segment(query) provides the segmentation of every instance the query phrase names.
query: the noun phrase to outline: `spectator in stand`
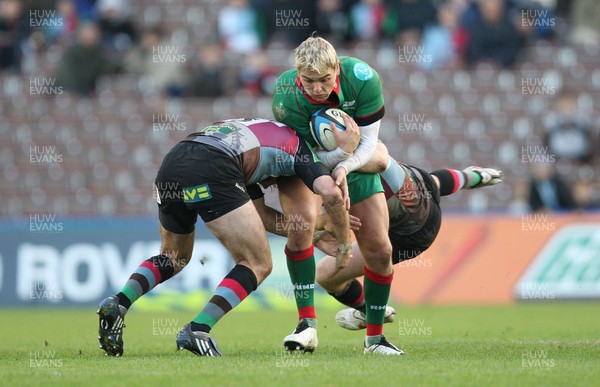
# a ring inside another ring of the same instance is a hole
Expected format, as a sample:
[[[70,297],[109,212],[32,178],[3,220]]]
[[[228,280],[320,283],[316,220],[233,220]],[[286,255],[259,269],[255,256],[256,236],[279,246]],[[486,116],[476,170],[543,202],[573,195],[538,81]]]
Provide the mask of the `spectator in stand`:
[[[66,90],[72,91],[82,95],[87,95],[92,94],[95,90],[97,81],[101,75],[118,71],[118,66],[107,55],[102,48],[100,41],[100,33],[97,25],[91,23],[87,23],[80,26],[78,33],[78,40],[66,49],[58,65],[57,74],[57,82],[63,86]]]
[[[221,9],[218,16],[218,30],[222,43],[226,50],[237,53],[245,54],[253,52],[260,48],[264,37],[262,33],[262,22],[258,13],[250,4],[248,0],[228,0],[226,6]]]
[[[470,20],[468,26],[468,41],[466,53],[466,59],[469,65],[473,65],[483,62],[488,62],[498,67],[509,67],[513,65],[516,60],[521,47],[522,40],[507,12],[505,0],[487,0],[478,2],[477,7],[479,15]]]
[[[351,7],[350,14],[350,21],[352,36],[355,40],[377,42],[383,34],[384,30],[384,23],[387,12],[382,0],[362,0]]]
[[[532,212],[545,211],[571,211],[576,209],[577,205],[572,190],[571,186],[560,177],[552,164],[539,164],[534,166],[532,172],[529,183],[529,190],[528,201],[529,207]]]
[[[77,13],[81,21],[91,21],[96,20],[96,0],[74,0]]]
[[[553,155],[560,160],[567,160],[579,164],[588,164],[592,163],[595,155],[595,151],[598,149],[597,138],[594,138],[592,129],[588,119],[583,115],[578,112],[577,103],[577,95],[568,91],[564,91],[558,97],[555,103],[554,111],[547,115],[544,125],[546,130],[545,139],[545,144],[548,148],[548,153]]]
[[[255,0],[256,8],[261,15],[264,15],[264,25],[267,38],[269,44],[279,44],[291,48],[296,47],[310,35],[315,30],[316,8],[316,2],[303,0]]]
[[[557,27],[556,15],[553,9],[547,6],[548,1],[538,0],[519,0],[516,5],[517,11],[515,15],[515,21],[519,30],[524,35],[536,39],[551,39],[555,34]]]
[[[134,24],[130,19],[130,11],[128,1],[124,0],[99,0],[97,4],[98,16],[98,22],[102,35],[102,42],[106,45],[113,51],[120,54],[125,53],[134,42],[136,42],[137,34]]]
[[[20,44],[27,36],[27,24],[23,12],[23,8],[20,0],[0,0],[0,71],[7,70],[11,70],[16,72],[20,72],[22,53],[21,55]]]
[[[158,27],[147,29],[142,35],[140,46],[134,46],[128,53],[125,58],[125,66],[127,71],[142,76],[142,82],[141,83],[143,91],[148,91],[155,90],[170,96],[180,96],[187,80],[185,76],[184,68],[188,59],[181,47],[173,45],[170,40],[165,38],[162,30]]]
[[[570,39],[574,44],[591,45],[596,45],[600,44],[600,23],[598,22],[600,19],[600,8],[598,5],[598,0],[580,0],[572,2],[571,9],[572,12],[569,19],[570,29]]]
[[[46,39],[50,42],[67,43],[69,39],[76,35],[79,22],[79,19],[75,5],[74,0],[58,0],[56,4],[56,14],[55,18],[57,21],[56,25],[61,25],[58,28],[53,26],[45,30]]]
[[[424,70],[429,70],[443,66],[452,66],[461,64],[466,46],[467,34],[466,30],[459,26],[459,15],[455,5],[449,2],[441,5],[438,11],[438,20],[439,24],[431,25],[425,28],[422,41],[423,51],[423,55],[432,60],[424,61],[419,61],[420,67]]]
[[[576,182],[573,187],[573,194],[578,207],[581,211],[596,211],[600,210],[600,193],[594,189],[593,181],[590,179],[584,179]]]
[[[278,74],[269,63],[269,59],[265,51],[260,50],[247,56],[242,64],[239,77],[241,88],[253,96],[261,96],[272,95],[272,94]]]
[[[225,76],[223,68],[224,58],[222,48],[218,45],[214,44],[201,47],[196,58],[191,64],[191,71],[190,80],[187,84],[184,95],[192,97],[219,97],[225,95]]]
[[[432,0],[387,0],[387,7],[390,12],[390,17],[386,22],[386,31],[394,31],[397,40],[401,45],[405,42],[420,41],[425,27],[430,24],[435,24],[437,19],[437,11],[433,4]]]
[[[317,10],[315,16],[315,27],[319,34],[321,36],[331,42],[335,45],[345,43],[350,39],[349,32],[349,23],[347,15],[344,9],[344,5],[342,0],[317,0]]]

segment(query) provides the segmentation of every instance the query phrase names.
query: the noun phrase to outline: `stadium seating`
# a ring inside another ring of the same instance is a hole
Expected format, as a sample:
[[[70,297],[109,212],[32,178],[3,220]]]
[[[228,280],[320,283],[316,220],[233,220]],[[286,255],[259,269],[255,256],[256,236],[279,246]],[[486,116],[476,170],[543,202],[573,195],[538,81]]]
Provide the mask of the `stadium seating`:
[[[171,100],[156,93],[140,93],[136,77],[127,74],[105,77],[100,81],[96,98],[83,98],[66,93],[53,97],[42,97],[28,93],[28,82],[33,73],[16,76],[0,73],[0,89],[5,97],[0,102],[0,157],[3,182],[0,215],[16,215],[51,211],[76,215],[145,214],[155,212],[152,183],[163,156],[171,146],[196,128],[217,119],[248,116],[272,117],[269,97],[254,97],[241,93],[223,98]],[[520,159],[521,145],[541,144],[543,133],[541,120],[551,107],[552,95],[522,95],[521,80],[525,77],[545,78],[558,87],[567,87],[580,93],[579,104],[596,118],[600,112],[600,73],[597,47],[571,47],[539,42],[528,49],[525,59],[511,71],[482,66],[469,71],[446,69],[425,73],[411,65],[398,64],[396,51],[387,46],[379,48],[361,44],[343,53],[366,59],[378,70],[382,80],[386,102],[386,114],[380,135],[396,159],[430,169],[446,166],[463,167],[473,164],[494,166],[503,169],[507,176],[505,184],[468,195],[455,195],[444,200],[444,208],[460,210],[506,209],[510,204],[515,186],[527,176]],[[188,52],[195,52],[214,30],[220,2],[164,1],[148,6],[141,0],[132,1],[138,25],[149,25],[159,20],[172,31],[178,43],[188,47]],[[160,131],[153,127],[154,114],[178,113],[178,122],[186,125],[186,131]],[[32,163],[30,146],[54,146],[54,153],[62,156],[61,163]],[[289,66],[289,50],[276,45],[266,50],[273,64],[279,72]],[[55,53],[47,52],[39,57],[41,66],[35,75],[50,74],[56,65]],[[398,127],[403,114],[414,114],[422,130],[406,131]]]

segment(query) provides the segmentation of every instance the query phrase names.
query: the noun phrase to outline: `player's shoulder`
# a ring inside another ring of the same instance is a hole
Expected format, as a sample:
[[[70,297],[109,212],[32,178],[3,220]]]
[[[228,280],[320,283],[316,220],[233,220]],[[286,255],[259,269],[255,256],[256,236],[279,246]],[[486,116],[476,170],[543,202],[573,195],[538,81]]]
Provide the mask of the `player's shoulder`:
[[[285,71],[278,77],[276,81],[275,88],[293,86],[295,86],[298,75],[297,69],[293,68],[292,68]]]
[[[372,79],[377,79],[378,75],[376,71],[367,63],[355,57],[343,56],[339,57],[340,61],[340,70],[349,80],[359,82],[366,82]]]
[[[291,69],[286,71],[281,74],[276,81],[273,93],[273,104],[277,104],[281,103],[285,105],[292,104],[300,90],[297,86],[296,82],[298,74],[296,68]]]

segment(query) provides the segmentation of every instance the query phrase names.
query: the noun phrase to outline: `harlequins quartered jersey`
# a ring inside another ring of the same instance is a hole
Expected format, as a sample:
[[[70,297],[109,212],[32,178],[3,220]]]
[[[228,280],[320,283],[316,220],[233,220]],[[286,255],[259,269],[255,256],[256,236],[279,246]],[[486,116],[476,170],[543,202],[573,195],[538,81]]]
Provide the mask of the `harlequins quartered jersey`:
[[[358,59],[350,57],[340,57],[340,73],[333,91],[328,101],[321,103],[312,100],[303,89],[296,68],[285,71],[277,80],[272,101],[272,108],[275,119],[287,125],[293,129],[312,146],[316,145],[310,133],[310,120],[313,112],[322,108],[331,107],[341,109],[353,118],[359,126],[366,126],[382,118],[384,114],[384,101],[381,83],[377,72],[364,62]]]
[[[321,163],[310,147],[305,145],[303,151],[309,153],[307,157],[298,158],[298,154],[303,143],[291,129],[285,125],[274,121],[257,118],[241,118],[219,121],[214,123],[188,136],[184,141],[193,141],[213,146],[220,149],[229,154],[239,162],[242,168],[246,184],[254,184],[272,176],[291,176],[296,174],[295,168],[300,158],[303,163],[310,162]]]
[[[430,212],[431,202],[435,199],[430,191],[432,187],[428,187],[422,174],[418,169],[404,164],[399,164],[405,173],[403,184],[397,192],[393,192],[385,181],[385,179],[381,177],[387,202],[390,221],[390,229],[394,229],[398,234],[407,235],[411,234],[421,229],[427,220]]]

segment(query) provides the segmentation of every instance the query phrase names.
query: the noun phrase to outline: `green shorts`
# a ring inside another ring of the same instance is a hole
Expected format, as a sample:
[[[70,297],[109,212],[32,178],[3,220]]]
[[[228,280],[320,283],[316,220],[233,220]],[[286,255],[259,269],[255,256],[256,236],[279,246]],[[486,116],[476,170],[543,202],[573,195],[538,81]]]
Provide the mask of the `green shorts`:
[[[347,177],[347,179],[351,204],[355,204],[377,193],[384,191],[380,176],[380,174],[352,172]]]

